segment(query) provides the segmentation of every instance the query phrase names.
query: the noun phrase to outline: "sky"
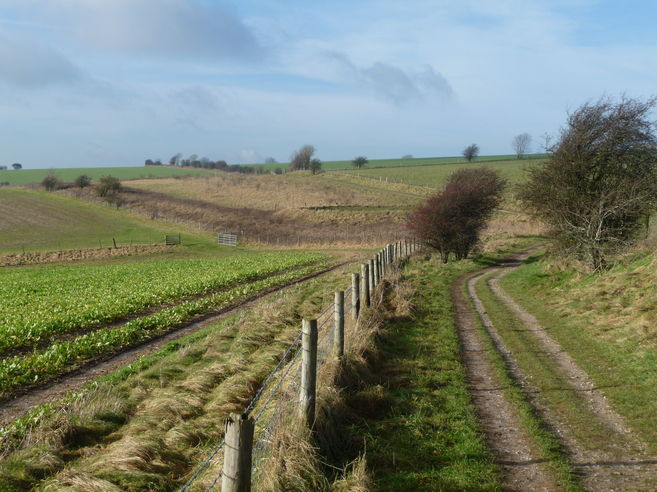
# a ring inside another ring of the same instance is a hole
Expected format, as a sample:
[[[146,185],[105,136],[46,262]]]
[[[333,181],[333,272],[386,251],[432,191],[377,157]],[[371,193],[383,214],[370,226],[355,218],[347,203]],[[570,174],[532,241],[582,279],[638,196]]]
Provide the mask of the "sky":
[[[657,2],[650,0],[599,1],[593,0],[335,0],[323,2],[289,0],[0,0],[0,166],[20,161],[24,168],[87,167],[142,164],[146,158],[167,160],[178,152],[238,163],[262,162],[268,156],[285,163],[294,150],[306,144],[314,145],[321,160],[351,159],[360,154],[373,159],[412,155],[418,157],[459,155],[468,144],[478,143],[482,155],[512,153],[512,137],[525,131],[533,136],[532,151],[542,151],[543,135],[558,136],[569,111],[604,96],[647,98],[657,93]]]

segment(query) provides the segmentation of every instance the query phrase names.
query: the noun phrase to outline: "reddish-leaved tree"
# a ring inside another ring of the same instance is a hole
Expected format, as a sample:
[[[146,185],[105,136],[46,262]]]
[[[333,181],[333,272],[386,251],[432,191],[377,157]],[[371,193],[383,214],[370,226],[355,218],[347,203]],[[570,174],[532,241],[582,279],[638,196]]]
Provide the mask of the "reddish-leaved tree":
[[[480,235],[492,213],[501,200],[506,181],[495,171],[484,168],[462,169],[451,175],[443,191],[432,196],[410,214],[407,226],[418,238],[439,252],[443,261],[447,262],[452,254],[459,260],[467,257],[479,240]]]

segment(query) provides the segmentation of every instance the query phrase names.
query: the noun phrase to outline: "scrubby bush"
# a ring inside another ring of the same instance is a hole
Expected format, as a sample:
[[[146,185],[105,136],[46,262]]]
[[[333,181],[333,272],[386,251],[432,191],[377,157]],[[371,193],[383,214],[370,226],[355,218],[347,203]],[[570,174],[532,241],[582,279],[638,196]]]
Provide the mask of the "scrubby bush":
[[[50,192],[55,190],[59,187],[60,182],[57,177],[51,174],[49,174],[42,180],[41,184],[44,188],[45,190]]]
[[[88,175],[84,174],[82,174],[76,178],[74,182],[75,186],[76,186],[82,189],[90,185],[92,180],[91,179]]]
[[[496,171],[484,168],[477,169],[462,169],[452,174],[444,190],[432,196],[410,214],[407,226],[417,237],[439,252],[443,261],[447,262],[452,254],[459,260],[467,257],[478,242],[482,231],[491,215],[500,202],[506,182]]]
[[[99,196],[104,198],[109,196],[118,194],[121,191],[122,187],[121,183],[119,179],[112,176],[104,176],[100,178],[98,183],[95,187],[95,191]]]

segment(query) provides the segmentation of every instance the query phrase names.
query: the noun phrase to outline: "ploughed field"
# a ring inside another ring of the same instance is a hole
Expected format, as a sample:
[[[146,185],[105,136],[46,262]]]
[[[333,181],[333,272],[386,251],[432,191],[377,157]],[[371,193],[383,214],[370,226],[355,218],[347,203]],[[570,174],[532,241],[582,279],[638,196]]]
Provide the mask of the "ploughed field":
[[[149,340],[201,315],[222,310],[258,293],[308,275],[323,268],[324,255],[305,252],[279,252],[241,255],[217,258],[161,260],[93,265],[84,264],[5,269],[0,272],[0,297],[4,300],[0,306],[0,399],[68,372],[93,359],[114,353]]]

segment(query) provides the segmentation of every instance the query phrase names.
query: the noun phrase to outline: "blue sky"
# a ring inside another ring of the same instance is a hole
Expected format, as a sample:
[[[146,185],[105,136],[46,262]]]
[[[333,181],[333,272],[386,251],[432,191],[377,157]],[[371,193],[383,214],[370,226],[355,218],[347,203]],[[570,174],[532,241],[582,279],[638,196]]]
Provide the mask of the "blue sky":
[[[313,144],[322,160],[349,159],[362,154],[371,158],[458,155],[465,146],[476,141],[483,154],[511,153],[511,140],[517,133],[530,132],[538,152],[542,134],[557,135],[568,111],[604,95],[646,98],[657,92],[657,2],[573,0],[348,1],[252,0],[225,2],[210,0],[0,0],[0,164],[22,163],[27,168],[139,165],[147,158],[167,159],[178,151],[236,163],[261,161],[270,156],[284,162],[300,145]]]

